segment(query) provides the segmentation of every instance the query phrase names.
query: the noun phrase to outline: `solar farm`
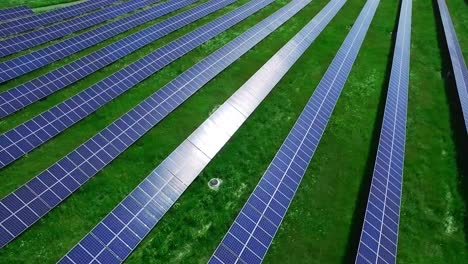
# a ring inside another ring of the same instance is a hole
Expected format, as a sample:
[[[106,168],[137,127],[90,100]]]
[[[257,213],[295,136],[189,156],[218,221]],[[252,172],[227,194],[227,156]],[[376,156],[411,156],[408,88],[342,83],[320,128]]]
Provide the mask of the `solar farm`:
[[[246,263],[468,263],[468,2],[464,0],[245,0],[9,0],[0,2],[0,263]]]

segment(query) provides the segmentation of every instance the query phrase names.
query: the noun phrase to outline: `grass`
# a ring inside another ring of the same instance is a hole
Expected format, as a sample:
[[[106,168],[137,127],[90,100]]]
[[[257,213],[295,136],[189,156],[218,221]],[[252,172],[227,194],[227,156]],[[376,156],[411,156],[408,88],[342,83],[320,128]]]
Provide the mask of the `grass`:
[[[466,241],[468,233],[464,230],[467,199],[463,200],[460,184],[464,184],[460,179],[467,176],[460,166],[457,166],[457,150],[455,134],[460,132],[460,126],[455,131],[451,125],[451,119],[457,117],[449,110],[458,101],[450,95],[450,88],[443,78],[447,76],[442,58],[448,53],[444,46],[439,46],[438,42],[445,43],[441,32],[437,36],[437,28],[440,24],[431,11],[436,10],[436,1],[432,2],[418,2],[414,8],[428,10],[427,12],[415,13],[415,21],[425,21],[427,27],[414,28],[413,33],[417,28],[424,35],[424,39],[413,38],[412,52],[420,56],[412,56],[411,84],[409,98],[409,113],[408,128],[404,194],[402,205],[402,210],[400,238],[400,257],[409,263],[428,261],[440,263],[461,263],[468,259]],[[468,43],[462,41],[461,45],[466,47]],[[466,31],[461,31],[459,35],[463,36]],[[451,11],[455,6],[449,5]],[[458,7],[467,9],[466,5]],[[455,0],[448,2],[457,4]]]
[[[366,198],[380,129],[392,55],[392,44],[399,7],[398,1],[382,0],[323,138],[285,219],[265,259],[265,263],[331,263],[350,262],[355,254],[356,239],[362,220],[362,199]],[[364,4],[365,0],[350,0],[283,79],[130,257],[127,263],[203,263],[208,259],[260,178],[321,78]],[[449,68],[431,0],[414,0],[407,137],[398,263],[464,263],[468,257],[468,245],[466,235],[466,181],[461,147],[459,119],[448,72]],[[215,107],[223,102],[297,32],[326,4],[327,0],[314,0],[307,7],[209,83],[63,203],[0,252],[0,263],[50,263],[56,261],[81,238],[206,118]],[[193,64],[288,2],[280,0],[170,65],[27,156],[0,171],[0,194],[1,198],[53,163]],[[147,46],[73,85],[0,122],[0,133],[7,130],[60,102],[177,37],[246,2],[242,0],[237,3]],[[468,47],[467,3],[462,0],[450,0],[448,3],[462,47]],[[28,74],[2,86],[1,90],[31,79],[131,33],[127,32],[102,44]],[[206,182],[213,177],[223,178],[223,184],[218,192],[209,190]]]

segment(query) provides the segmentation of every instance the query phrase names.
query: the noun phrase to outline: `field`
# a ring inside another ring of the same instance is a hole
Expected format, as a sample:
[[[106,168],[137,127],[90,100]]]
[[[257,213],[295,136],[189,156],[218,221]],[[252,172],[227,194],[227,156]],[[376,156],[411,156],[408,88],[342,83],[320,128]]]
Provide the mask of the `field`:
[[[400,1],[381,0],[363,45],[316,153],[279,231],[265,259],[265,263],[349,263],[354,261],[378,143],[397,27]],[[435,0],[413,0],[410,84],[403,194],[398,250],[398,263],[466,263],[468,259],[468,143],[447,50]],[[277,151],[333,58],[366,0],[349,0],[335,18],[252,115],[127,260],[128,263],[206,263]],[[57,261],[90,230],[222,103],[326,5],[327,0],[313,0],[308,6],[210,82],[64,202],[0,252],[0,263],[52,263]],[[5,196],[64,156],[188,68],[289,2],[285,0],[279,0],[174,62],[44,145],[0,171],[0,198]],[[176,38],[247,2],[240,0],[230,6],[191,24],[129,55],[115,63],[50,96],[0,121],[0,133],[7,131],[68,98]],[[146,27],[173,15],[173,13],[138,27],[64,59],[0,85],[1,92],[55,69]],[[468,2],[464,0],[446,0],[449,8],[466,62],[468,60]],[[0,8],[21,4],[39,7],[71,1],[61,0],[34,1],[11,0],[0,2]],[[211,191],[206,184],[213,177],[221,178],[223,183],[219,191]],[[6,60],[32,51],[28,50],[2,59]]]

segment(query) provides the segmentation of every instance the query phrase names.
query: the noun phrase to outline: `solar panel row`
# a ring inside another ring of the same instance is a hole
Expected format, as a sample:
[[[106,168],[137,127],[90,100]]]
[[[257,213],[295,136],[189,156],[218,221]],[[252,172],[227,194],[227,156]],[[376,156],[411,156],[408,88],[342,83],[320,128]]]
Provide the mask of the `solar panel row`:
[[[191,162],[200,155],[204,161],[208,158],[194,147],[191,142],[197,142],[197,139],[209,137],[226,140],[216,142],[218,151],[228,139],[228,134],[232,135],[247,117],[235,109],[228,101],[224,104],[199,128],[175,151],[126,198],[67,254],[60,262],[65,263],[88,263],[103,256],[111,256],[116,262],[122,262],[151,230],[197,175],[200,168],[184,170],[184,175],[177,174],[178,178],[172,173],[184,166],[180,163],[169,165],[176,160],[186,164],[195,164]],[[252,47],[251,41],[258,42],[273,31],[290,18],[311,1],[309,0],[297,0],[290,3],[231,42],[204,60],[215,62],[206,68],[215,68],[218,73],[242,54]],[[172,83],[182,89],[190,83],[201,86],[213,77],[212,69],[206,69],[204,64],[198,64],[175,79]],[[242,90],[251,89],[254,80],[257,81],[264,77],[268,70],[263,70],[263,73],[251,79],[250,85],[243,86]],[[144,116],[139,114],[138,119],[151,123],[151,112],[146,112]],[[197,79],[194,83],[189,77],[177,83],[177,79],[189,73]],[[205,134],[207,129],[216,127],[221,135]],[[132,122],[128,128],[138,126],[139,120]],[[276,60],[277,62],[286,61],[285,58]],[[197,77],[208,73],[209,77]],[[203,84],[199,85],[198,80],[202,80]],[[189,93],[193,93],[193,89],[189,89]],[[258,99],[257,106],[262,101]],[[217,66],[223,68],[218,70]],[[153,111],[158,108],[153,107]]]
[[[26,83],[13,88],[0,94],[0,118],[4,117],[65,87],[112,63],[136,50],[157,40],[176,30],[181,28],[235,1],[231,0],[214,1],[212,0],[208,2],[179,14],[129,36],[88,55]],[[160,12],[169,12],[183,7],[198,0],[179,0],[175,6],[172,1],[169,8]]]
[[[403,176],[405,137],[409,73],[411,25],[412,0],[402,0],[396,41],[394,50],[393,61],[390,77],[389,86],[386,102],[383,121],[373,175],[357,254],[356,263],[396,263],[398,230]]]
[[[0,247],[2,247],[21,233],[67,197],[89,178],[103,168],[112,158],[113,153],[124,150],[129,145],[131,140],[143,135],[143,130],[128,130],[126,134],[122,134],[120,139],[111,143],[104,137],[100,137],[98,142],[88,141],[88,145],[83,145],[63,159],[58,162],[0,201]],[[200,44],[233,26],[274,1],[275,0],[254,0],[225,15],[199,28],[169,44],[170,46],[185,47],[191,47],[195,44]],[[118,127],[123,124],[119,121],[106,136],[119,135],[123,131]],[[101,154],[97,156],[93,156],[86,160],[81,156],[89,156],[91,152]],[[170,101],[163,100],[163,107],[168,107]],[[147,60],[154,61],[153,57]],[[182,50],[177,55],[182,55]]]
[[[466,131],[468,134],[468,71],[463,55],[462,50],[458,41],[457,37],[450,15],[448,8],[446,4],[445,0],[438,0],[438,4],[447,44],[449,51],[451,61],[456,85],[464,119]]]
[[[107,6],[119,0],[100,0],[96,1],[87,1],[82,3],[67,7],[31,16],[0,24],[0,37],[5,37],[26,31],[45,25],[57,22],[61,20],[66,19],[72,17]]]
[[[339,50],[289,134],[263,176],[211,258],[209,263],[261,263],[284,217],[321,138],[357,55],[376,10],[379,0],[368,0]]]
[[[161,0],[148,0],[144,1],[138,0],[134,0],[119,4],[88,14],[72,19],[57,23],[50,26],[33,31],[7,39],[0,42],[0,56],[2,57],[54,40],[98,24],[105,21],[109,20],[121,15],[160,1]]]
[[[132,87],[173,61],[221,32],[223,28],[215,27],[211,30],[207,29],[210,23],[158,49],[152,53],[133,63],[65,101],[44,112],[32,119],[0,136],[0,167],[3,167],[40,145],[93,112],[103,105]],[[168,34],[167,30],[172,30],[204,16],[234,2],[236,0],[213,0],[195,9],[199,11],[183,18],[176,25],[170,24],[162,34]],[[90,64],[82,64],[89,68]],[[102,66],[102,63],[97,65]]]
[[[22,56],[16,57],[6,62],[0,63],[0,82],[7,81],[17,77],[75,53],[92,46],[128,30],[181,8],[191,3],[194,3],[200,0],[183,1],[175,0],[169,1],[139,12],[124,18],[99,27],[74,37],[64,40],[60,42],[43,48]]]
[[[17,7],[16,7],[0,9],[0,21],[2,20],[6,20],[18,18],[31,15],[35,13],[32,10],[25,6],[19,6]]]

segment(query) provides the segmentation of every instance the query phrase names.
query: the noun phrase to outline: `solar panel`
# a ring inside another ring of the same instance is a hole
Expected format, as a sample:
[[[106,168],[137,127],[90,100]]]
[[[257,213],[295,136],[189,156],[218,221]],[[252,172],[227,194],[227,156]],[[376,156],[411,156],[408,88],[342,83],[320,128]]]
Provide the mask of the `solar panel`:
[[[368,0],[339,50],[301,114],[258,184],[210,259],[209,263],[261,263],[284,217],[321,138],[360,48],[380,0]]]
[[[133,63],[74,96],[44,112],[30,120],[0,136],[0,169],[48,140],[93,112],[111,100],[137,84],[162,68],[223,31],[225,29],[218,27],[207,28],[214,23],[212,22],[158,49],[152,53]],[[231,3],[236,0],[214,0],[207,3],[199,12],[193,14],[200,18]],[[232,23],[232,18],[228,19],[224,24]],[[194,20],[194,16],[185,18],[189,20]],[[170,26],[170,30],[175,30],[175,26]],[[90,64],[84,64],[85,67],[90,68]],[[239,16],[236,21],[245,16]]]
[[[449,50],[450,58],[452,63],[453,71],[458,93],[462,109],[463,117],[464,117],[465,127],[468,133],[468,70],[464,60],[462,50],[458,41],[456,33],[445,0],[437,0],[438,4],[447,44]]]
[[[154,122],[163,115],[167,115],[172,107],[177,107],[176,103],[182,103],[180,96],[186,91],[182,91],[176,95],[170,97],[165,93],[175,88],[175,83],[173,83],[151,97],[100,133],[99,135],[87,142],[18,189],[4,198],[0,202],[0,248],[16,237],[67,197],[82,184],[99,171],[114,158],[123,151],[145,132],[144,128],[148,126],[150,122]],[[217,34],[226,30],[274,1],[275,0],[254,0],[225,15],[193,31],[185,36],[194,36],[198,39],[207,39],[212,34]],[[151,100],[159,100],[157,106],[146,121],[128,129],[125,126],[142,111],[149,108]],[[169,45],[177,46],[192,45],[192,40],[182,37]],[[207,76],[203,75],[192,79],[203,82]],[[204,64],[197,64],[196,69],[201,70]],[[190,82],[190,87],[194,87],[198,84]],[[119,135],[116,140],[111,139]]]
[[[396,263],[398,229],[403,173],[407,105],[409,74],[410,42],[411,32],[411,20],[412,0],[402,0],[399,22],[387,97],[377,155],[362,230],[356,259],[356,263]]]
[[[91,11],[107,6],[119,0],[101,0],[97,1],[87,1],[82,3],[59,9],[15,20],[3,23],[0,23],[0,38],[30,30],[41,26],[57,22],[61,20],[69,18]]]
[[[139,12],[129,16],[91,30],[77,36],[66,39],[60,42],[43,48],[22,56],[16,57],[6,62],[0,63],[0,82],[7,81],[27,73],[58,60],[64,58],[82,50],[92,46],[135,27],[184,7],[199,0],[172,0]]]
[[[159,39],[166,35],[203,17],[235,1],[236,0],[226,0],[218,1],[212,0],[199,6],[181,13],[177,15],[131,35],[77,60],[26,83],[13,88],[0,94],[0,118],[8,115],[61,89],[112,63],[138,49]],[[185,0],[177,4],[181,5],[171,7],[171,11],[184,6],[189,2],[194,0]],[[166,53],[165,50],[159,49],[159,55]],[[176,47],[167,46],[166,49],[171,50]]]
[[[285,47],[266,64],[229,99],[220,107],[186,140],[171,154],[128,196],[69,252],[59,263],[90,262],[102,255],[114,256],[120,262],[124,260],[138,244],[151,230],[199,173],[223,146],[261,102],[307,47],[318,35],[331,18],[337,11],[331,8],[343,5],[344,0],[339,0],[325,8],[308,27],[308,31],[301,31],[306,35],[295,39],[301,43],[291,43]],[[293,1],[255,27],[262,25],[261,30],[269,30],[270,26],[277,28],[311,1]],[[239,105],[239,98],[248,96],[249,100],[247,109],[244,100]]]
[[[21,17],[28,16],[34,14],[34,13],[32,10],[25,6],[20,6],[16,7],[0,9],[0,20],[6,20],[13,19]]]
[[[72,19],[57,23],[50,26],[33,31],[7,39],[0,42],[0,56],[5,56],[54,40],[71,34],[80,30],[82,30],[108,20],[112,19],[121,15],[160,1],[162,0],[147,0],[145,1],[137,0],[130,1],[114,5],[110,7]]]

